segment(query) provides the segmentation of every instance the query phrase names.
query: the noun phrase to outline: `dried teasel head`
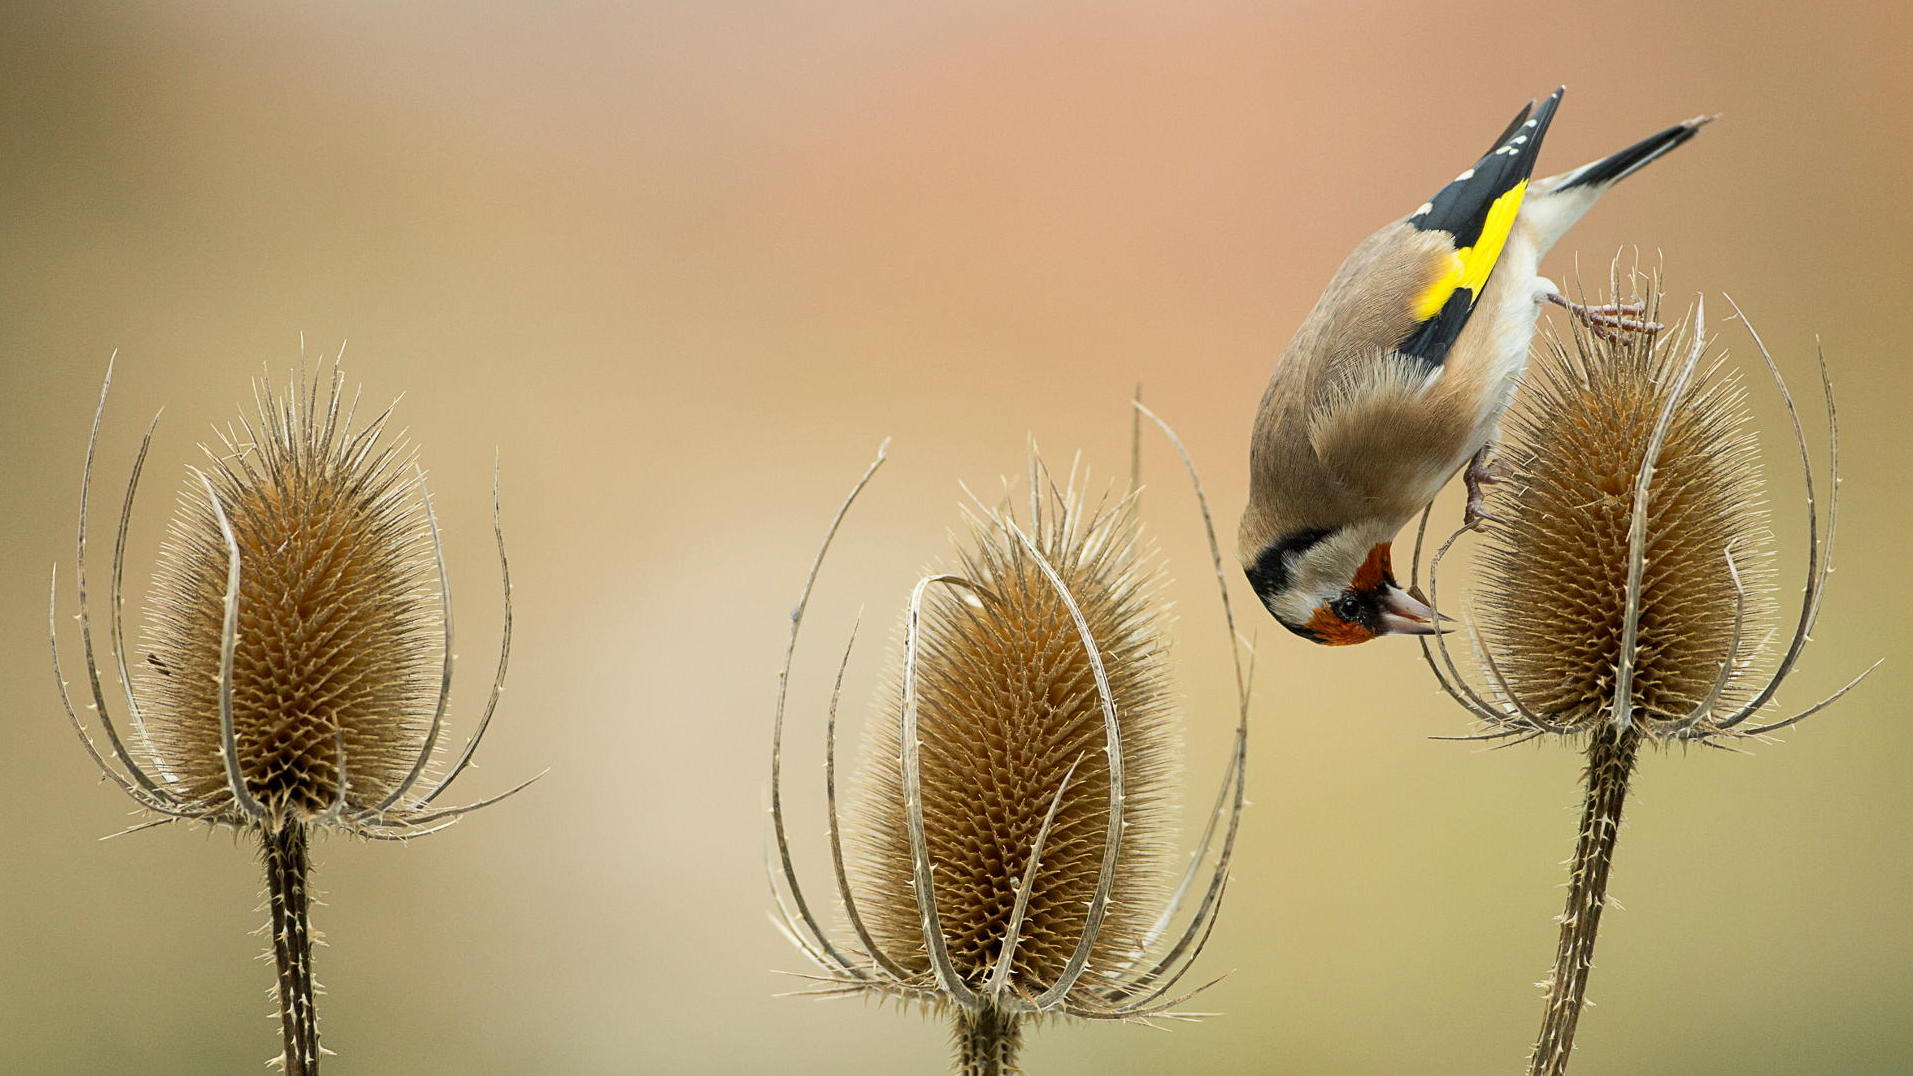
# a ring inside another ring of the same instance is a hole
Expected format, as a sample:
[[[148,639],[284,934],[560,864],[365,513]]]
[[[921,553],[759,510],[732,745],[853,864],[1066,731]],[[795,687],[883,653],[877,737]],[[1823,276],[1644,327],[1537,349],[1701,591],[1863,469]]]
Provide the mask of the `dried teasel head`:
[[[1471,631],[1485,688],[1477,689],[1459,671],[1444,640],[1423,648],[1450,694],[1495,728],[1489,737],[1638,730],[1655,740],[1700,740],[1773,731],[1808,715],[1750,726],[1801,655],[1817,617],[1830,561],[1837,490],[1837,430],[1830,386],[1826,395],[1832,473],[1823,527],[1815,472],[1794,400],[1758,335],[1749,331],[1788,408],[1805,478],[1810,533],[1803,600],[1790,641],[1776,660],[1764,653],[1775,632],[1774,569],[1761,458],[1744,387],[1722,354],[1708,360],[1703,305],[1684,326],[1665,333],[1601,333],[1578,324],[1569,339],[1549,338],[1506,421],[1498,457],[1508,477],[1491,496]],[[1436,567],[1455,540],[1452,536],[1434,559]]]
[[[125,543],[138,480],[154,430],[149,425],[127,488],[112,560],[111,647],[131,725],[125,734],[110,715],[94,644],[87,592],[86,505],[111,368],[87,451],[79,541],[80,626],[88,679],[115,769],[74,719],[97,763],[142,805],[167,816],[278,831],[292,824],[326,823],[372,837],[408,838],[484,804],[437,810],[430,805],[468,763],[495,710],[509,652],[509,573],[505,633],[493,693],[463,753],[448,763],[437,759],[452,673],[451,604],[435,514],[409,448],[385,439],[389,408],[359,426],[336,365],[324,382],[293,378],[285,395],[263,379],[255,385],[256,414],[227,429],[187,480],[153,578],[138,661],[129,661],[121,621]]]
[[[312,412],[317,401],[298,386],[283,400],[264,382],[258,384],[258,416],[209,455],[209,466],[188,479],[154,575],[133,687],[154,759],[174,794],[238,818],[247,799],[264,811],[269,828],[365,809],[401,786],[424,746],[439,667],[440,607],[434,568],[434,536],[423,501],[423,477],[404,443],[384,444],[382,416],[360,432],[340,420],[336,394],[321,418]],[[224,646],[228,581],[237,547],[234,645],[229,659]],[[228,712],[241,788],[230,787],[222,746]]]
[[[979,507],[954,572],[926,576],[914,587],[904,620],[900,666],[873,719],[846,852],[836,807],[835,698],[827,731],[827,794],[837,895],[857,945],[842,948],[820,927],[791,865],[780,790],[782,701],[773,753],[772,809],[783,880],[792,898],[781,923],[792,940],[822,968],[825,992],[870,993],[918,1001],[954,1019],[960,1072],[1011,1072],[1022,1021],[1046,1014],[1127,1020],[1169,1012],[1189,995],[1170,996],[1205,942],[1219,902],[1241,804],[1242,726],[1215,810],[1180,883],[1170,873],[1180,738],[1170,704],[1160,570],[1144,546],[1136,493],[1091,505],[1074,480],[1061,489],[1033,462],[1027,510]],[[1220,826],[1226,830],[1205,894],[1176,938],[1167,938]],[[1221,581],[1221,561],[1210,533],[1212,558]]]
[[[469,764],[498,703],[510,649],[510,589],[494,482],[494,521],[505,591],[503,642],[491,696],[462,753],[447,764],[437,757],[453,672],[451,597],[432,503],[408,447],[384,439],[389,409],[357,427],[336,364],[326,382],[295,378],[283,397],[264,379],[255,385],[256,415],[227,430],[187,482],[153,578],[139,661],[129,666],[122,621],[125,547],[137,486],[154,430],[149,424],[128,481],[112,557],[109,652],[123,690],[127,722],[114,721],[94,643],[88,588],[87,532],[93,465],[111,377],[110,363],[83,468],[77,559],[78,618],[88,686],[108,751],[102,754],[68,696],[50,610],[53,665],[69,719],[101,772],[163,821],[193,820],[242,828],[258,835],[264,865],[284,1051],[277,1061],[290,1076],[312,1076],[321,1061],[312,961],[309,831],[325,825],[372,838],[403,839],[434,831],[503,796],[460,807],[434,808],[431,804]]]
[[[974,515],[959,570],[929,591],[904,633],[914,641],[865,741],[864,784],[852,810],[863,906],[874,940],[918,978],[932,972],[915,896],[913,843],[919,829],[935,873],[937,940],[958,978],[973,991],[987,986],[1005,946],[1025,872],[1035,865],[1007,977],[1025,991],[1041,994],[1061,981],[1086,932],[1096,939],[1085,953],[1090,968],[1114,969],[1145,938],[1155,911],[1166,899],[1180,749],[1167,676],[1167,619],[1160,567],[1143,547],[1134,495],[1096,511],[1076,488],[1037,496],[1025,523],[1006,505]],[[901,760],[905,723],[915,726],[917,787],[906,790]],[[1111,788],[1122,788],[1121,833],[1112,838]],[[1086,919],[1105,884],[1104,915],[1093,933]],[[1112,728],[1121,750],[1106,751]],[[1121,844],[1115,857],[1105,856],[1112,839]]]
[[[1523,742],[1548,734],[1573,737],[1585,750],[1585,794],[1552,971],[1544,982],[1543,1020],[1528,1059],[1530,1076],[1562,1076],[1572,1056],[1632,774],[1645,743],[1695,742],[1718,747],[1728,738],[1760,735],[1803,720],[1854,685],[1791,717],[1751,725],[1795,666],[1817,620],[1830,563],[1838,476],[1837,419],[1823,363],[1831,481],[1824,529],[1819,518],[1816,477],[1803,428],[1781,373],[1755,332],[1748,330],[1787,406],[1805,480],[1809,536],[1803,598],[1791,639],[1777,659],[1764,653],[1776,619],[1762,467],[1744,391],[1721,357],[1708,362],[1703,303],[1683,329],[1663,334],[1598,332],[1578,324],[1570,341],[1554,339],[1535,362],[1498,447],[1504,479],[1490,502],[1474,616],[1466,625],[1481,668],[1472,680],[1459,671],[1444,636],[1422,649],[1446,691],[1491,728],[1471,738]],[[1452,536],[1430,562],[1430,589],[1437,607],[1436,576]]]

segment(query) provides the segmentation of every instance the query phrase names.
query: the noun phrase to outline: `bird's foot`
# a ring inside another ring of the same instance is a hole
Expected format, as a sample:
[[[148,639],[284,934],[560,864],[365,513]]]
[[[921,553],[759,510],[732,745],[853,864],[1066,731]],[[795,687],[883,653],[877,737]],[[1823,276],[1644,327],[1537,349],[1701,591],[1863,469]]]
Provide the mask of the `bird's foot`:
[[[1463,473],[1467,497],[1463,525],[1466,529],[1477,529],[1482,522],[1497,522],[1485,509],[1486,497],[1485,487],[1499,483],[1510,477],[1511,471],[1507,464],[1493,457],[1493,445],[1483,446],[1474,456]]]
[[[1547,300],[1564,308],[1589,327],[1598,338],[1611,341],[1618,339],[1624,333],[1653,334],[1665,330],[1665,325],[1639,317],[1647,307],[1643,301],[1589,305],[1573,302],[1557,291],[1547,294]]]

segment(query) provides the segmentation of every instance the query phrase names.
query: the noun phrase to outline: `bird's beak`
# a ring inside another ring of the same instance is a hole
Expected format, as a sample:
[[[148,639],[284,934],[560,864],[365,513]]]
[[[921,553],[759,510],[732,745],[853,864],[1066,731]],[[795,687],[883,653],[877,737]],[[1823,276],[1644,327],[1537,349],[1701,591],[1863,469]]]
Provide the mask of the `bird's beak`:
[[[1446,619],[1416,596],[1392,584],[1388,584],[1379,592],[1381,634],[1425,635],[1441,633],[1450,630],[1439,626],[1438,620]]]

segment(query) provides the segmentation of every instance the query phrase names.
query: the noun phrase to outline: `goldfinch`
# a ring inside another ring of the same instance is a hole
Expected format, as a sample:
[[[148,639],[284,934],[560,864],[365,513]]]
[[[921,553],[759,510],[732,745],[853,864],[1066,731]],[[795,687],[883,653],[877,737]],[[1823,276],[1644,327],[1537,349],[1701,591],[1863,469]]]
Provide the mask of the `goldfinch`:
[[[1429,634],[1438,630],[1435,611],[1397,585],[1390,562],[1391,541],[1458,471],[1468,464],[1469,523],[1480,519],[1480,484],[1494,479],[1487,453],[1526,360],[1540,306],[1549,301],[1566,307],[1600,332],[1656,331],[1635,306],[1586,307],[1568,301],[1538,270],[1540,259],[1610,186],[1688,140],[1712,117],[1693,118],[1580,168],[1531,183],[1534,163],[1564,91],[1559,89],[1539,105],[1523,109],[1486,155],[1407,216],[1374,232],[1347,258],[1282,355],[1261,400],[1252,435],[1250,499],[1240,527],[1240,563],[1265,607],[1289,630],[1317,643],[1346,646],[1386,634]]]

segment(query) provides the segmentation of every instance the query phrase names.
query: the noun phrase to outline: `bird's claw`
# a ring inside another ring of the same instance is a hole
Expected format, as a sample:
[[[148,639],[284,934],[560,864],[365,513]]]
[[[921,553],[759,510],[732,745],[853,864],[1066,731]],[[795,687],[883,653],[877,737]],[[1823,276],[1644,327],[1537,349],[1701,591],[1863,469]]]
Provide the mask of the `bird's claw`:
[[[1484,522],[1497,523],[1501,521],[1484,509],[1485,499],[1479,490],[1470,490],[1464,512],[1463,529],[1478,530]]]
[[[1486,510],[1486,486],[1498,484],[1512,475],[1509,466],[1492,455],[1492,446],[1484,446],[1471,460],[1463,475],[1467,496],[1463,525],[1465,529],[1478,529],[1483,522],[1500,522]]]
[[[1557,292],[1548,294],[1548,300],[1568,310],[1572,316],[1586,324],[1597,337],[1609,341],[1618,340],[1623,333],[1652,334],[1664,331],[1665,325],[1637,316],[1645,313],[1646,305],[1643,301],[1590,305],[1573,302]]]

